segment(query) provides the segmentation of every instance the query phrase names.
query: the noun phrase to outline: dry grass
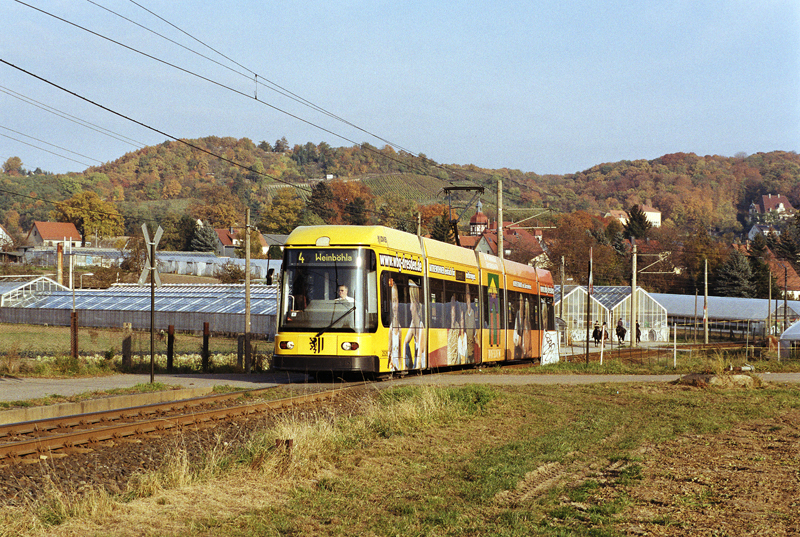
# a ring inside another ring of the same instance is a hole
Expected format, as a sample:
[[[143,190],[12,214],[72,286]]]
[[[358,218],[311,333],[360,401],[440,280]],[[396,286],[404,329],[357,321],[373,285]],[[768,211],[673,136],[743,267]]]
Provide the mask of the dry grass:
[[[97,494],[82,500],[56,491],[32,505],[27,513],[0,511],[0,521],[10,525],[0,536],[183,535],[395,535],[399,534],[614,535],[612,528],[626,500],[592,493],[601,483],[636,483],[642,445],[658,445],[678,435],[716,434],[731,425],[770,415],[797,404],[797,390],[788,388],[728,392],[664,385],[653,391],[625,385],[584,387],[454,388],[400,388],[376,395],[357,413],[336,416],[295,413],[264,429],[238,449],[220,442],[198,463],[191,463],[178,440],[168,465],[156,472],[139,476],[123,498]],[[293,440],[292,450],[276,446],[276,440]]]

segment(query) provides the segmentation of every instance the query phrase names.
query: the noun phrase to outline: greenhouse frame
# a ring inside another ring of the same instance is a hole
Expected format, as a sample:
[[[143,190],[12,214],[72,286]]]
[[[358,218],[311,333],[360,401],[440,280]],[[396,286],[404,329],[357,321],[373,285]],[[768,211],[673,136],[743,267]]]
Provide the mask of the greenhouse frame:
[[[629,342],[635,335],[635,329],[631,331],[631,286],[594,286],[591,298],[589,318],[587,320],[587,286],[571,286],[564,288],[563,303],[560,288],[556,287],[555,307],[565,326],[565,344],[579,341],[586,342],[587,332],[591,338],[591,331],[595,322],[600,324],[607,323],[609,337],[617,341],[614,331],[620,318],[626,330],[624,341]],[[640,324],[641,341],[664,342],[669,341],[668,313],[666,309],[642,288],[636,288],[637,304],[637,318]]]

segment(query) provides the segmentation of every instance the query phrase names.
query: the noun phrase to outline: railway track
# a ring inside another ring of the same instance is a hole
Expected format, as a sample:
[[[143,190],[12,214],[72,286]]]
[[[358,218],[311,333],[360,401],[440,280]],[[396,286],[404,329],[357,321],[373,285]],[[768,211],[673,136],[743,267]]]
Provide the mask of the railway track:
[[[95,447],[105,442],[159,435],[169,431],[208,427],[227,420],[272,411],[279,411],[290,407],[333,400],[340,395],[365,383],[359,383],[332,390],[325,389],[301,395],[277,399],[242,402],[245,398],[261,397],[276,388],[269,388],[210,395],[186,400],[77,415],[10,424],[0,426],[0,464],[4,464],[46,459],[58,454],[67,454],[79,448]]]

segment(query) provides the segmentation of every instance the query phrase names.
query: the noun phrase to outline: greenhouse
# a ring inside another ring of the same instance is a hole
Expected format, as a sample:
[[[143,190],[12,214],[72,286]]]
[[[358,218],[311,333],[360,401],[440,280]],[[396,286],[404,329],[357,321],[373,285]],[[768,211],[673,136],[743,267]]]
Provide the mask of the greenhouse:
[[[631,331],[631,288],[627,286],[594,286],[591,298],[589,314],[587,319],[587,290],[585,286],[564,287],[563,303],[559,287],[556,287],[555,307],[566,327],[565,344],[580,341],[586,341],[587,333],[590,333],[595,322],[601,325],[607,323],[609,336],[615,339],[614,330],[620,319],[626,330],[625,341],[630,343],[630,338],[635,335],[635,329]],[[637,288],[637,318],[640,324],[641,341],[667,341],[669,337],[667,310],[642,288]]]
[[[34,280],[0,283],[4,305],[0,310],[0,321],[10,323],[43,324],[68,326],[72,309],[79,313],[80,326],[120,328],[128,324],[135,329],[150,329],[151,286],[117,285],[107,289],[71,290],[47,278],[39,278]],[[244,331],[245,303],[245,286],[241,284],[212,284],[200,285],[172,284],[156,288],[154,300],[156,328],[166,330],[170,325],[180,331],[201,331],[207,322],[212,333],[235,333]],[[274,333],[277,298],[277,286],[252,285],[250,291],[251,332],[271,337]]]

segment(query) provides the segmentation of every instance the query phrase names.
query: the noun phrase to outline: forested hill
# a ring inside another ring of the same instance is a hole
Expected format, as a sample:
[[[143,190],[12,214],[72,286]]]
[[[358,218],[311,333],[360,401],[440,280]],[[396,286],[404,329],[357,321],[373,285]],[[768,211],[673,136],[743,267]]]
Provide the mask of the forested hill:
[[[655,159],[599,164],[582,172],[566,175],[544,175],[507,169],[489,170],[470,165],[439,165],[422,155],[417,156],[367,145],[335,148],[325,143],[289,146],[285,139],[257,144],[248,139],[210,137],[182,142],[170,141],[126,154],[113,162],[70,175],[31,174],[17,158],[7,159],[0,177],[0,222],[26,230],[33,220],[48,220],[53,202],[64,200],[81,191],[92,191],[121,208],[128,232],[141,220],[164,217],[166,213],[189,213],[194,217],[209,217],[201,208],[226,202],[235,213],[249,205],[256,220],[268,210],[276,191],[292,184],[301,199],[308,199],[313,181],[331,176],[349,184],[338,192],[361,199],[359,209],[368,221],[379,221],[388,200],[402,199],[416,206],[447,202],[440,189],[451,181],[469,181],[486,187],[483,201],[491,215],[498,177],[503,179],[504,202],[510,206],[547,207],[555,212],[569,213],[580,209],[597,214],[645,203],[662,211],[662,218],[680,227],[699,224],[713,231],[741,233],[747,207],[763,193],[785,194],[794,205],[800,208],[800,155],[781,151],[728,157],[675,153]],[[359,179],[357,188],[349,179]]]

